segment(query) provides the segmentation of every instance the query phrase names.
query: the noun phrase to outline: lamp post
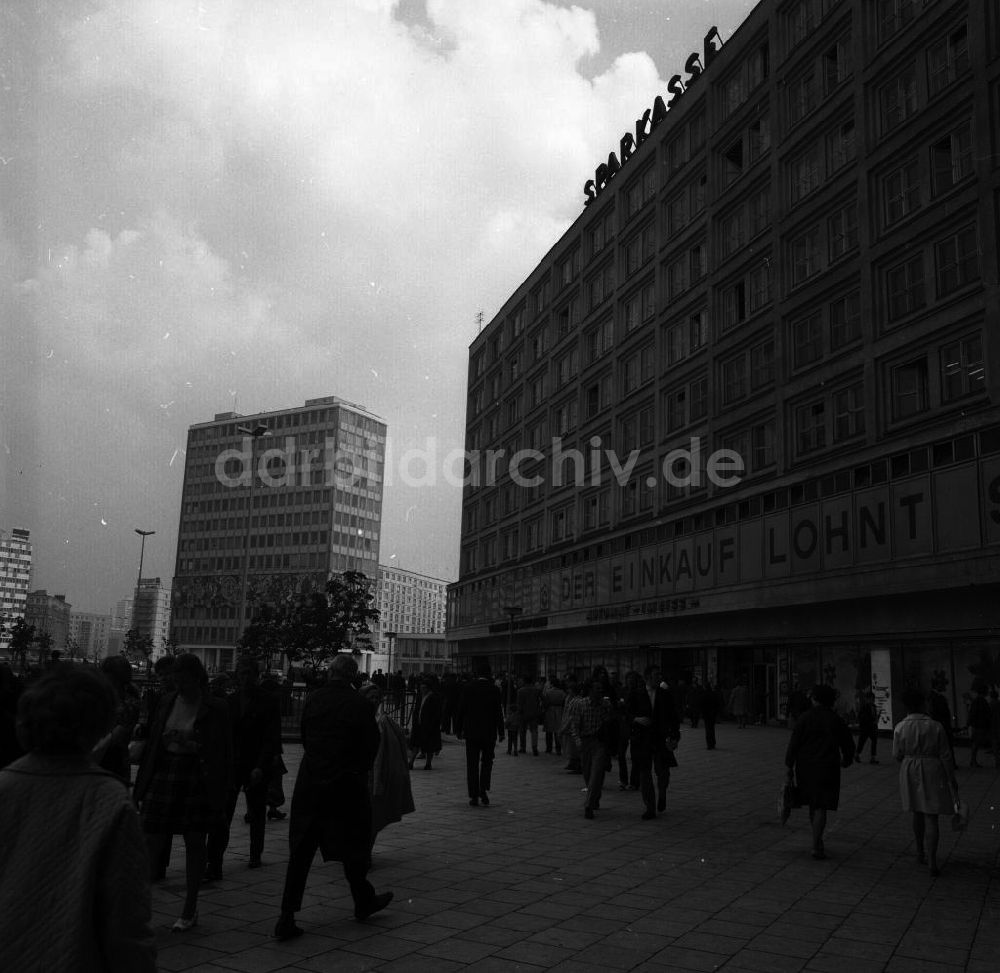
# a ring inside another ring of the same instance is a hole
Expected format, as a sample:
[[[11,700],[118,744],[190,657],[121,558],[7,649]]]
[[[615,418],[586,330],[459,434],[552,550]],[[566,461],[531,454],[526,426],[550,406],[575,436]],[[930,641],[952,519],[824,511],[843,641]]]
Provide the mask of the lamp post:
[[[139,602],[144,558],[144,548],[146,537],[154,535],[156,531],[134,528],[135,533],[141,537],[140,560],[134,599],[131,628],[136,631],[136,637],[138,638],[137,618],[139,606]]]
[[[252,427],[246,426],[238,426],[237,431],[251,438],[251,449],[250,478],[244,542],[244,556],[243,561],[240,593],[240,622],[238,638],[242,638],[247,625],[248,605],[248,578],[250,549],[252,506],[256,475],[255,464],[255,453],[257,440],[268,433],[268,427],[261,422]]]
[[[392,676],[392,657],[393,643],[397,636],[397,632],[393,631],[391,632],[386,632],[385,636],[389,643],[388,662],[387,666],[388,670],[387,676]]]
[[[522,612],[521,606],[512,604],[505,604],[502,609],[508,616],[509,620],[508,637],[508,663],[507,672],[508,694],[507,705],[509,709],[513,705],[514,689],[513,664],[513,635],[514,617]]]

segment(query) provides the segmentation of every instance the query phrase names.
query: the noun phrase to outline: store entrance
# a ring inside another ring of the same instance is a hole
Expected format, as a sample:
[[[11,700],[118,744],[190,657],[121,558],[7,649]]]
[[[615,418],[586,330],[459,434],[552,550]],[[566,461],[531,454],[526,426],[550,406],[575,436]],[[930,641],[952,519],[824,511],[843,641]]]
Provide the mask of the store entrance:
[[[752,721],[765,724],[777,719],[779,701],[777,679],[777,665],[773,663],[755,663],[752,668],[750,711]]]

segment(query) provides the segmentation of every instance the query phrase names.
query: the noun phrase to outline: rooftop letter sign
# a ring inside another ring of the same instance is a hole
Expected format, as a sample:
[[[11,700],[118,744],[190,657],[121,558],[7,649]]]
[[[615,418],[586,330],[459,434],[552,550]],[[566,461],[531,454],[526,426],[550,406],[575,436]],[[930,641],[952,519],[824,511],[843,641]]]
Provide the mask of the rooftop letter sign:
[[[666,117],[667,111],[697,80],[714,59],[723,46],[717,27],[713,26],[704,38],[703,56],[696,52],[691,53],[684,65],[688,75],[687,82],[683,81],[680,73],[672,76],[666,88],[671,97],[666,103],[661,95],[657,95],[652,106],[644,111],[641,117],[635,121],[634,132],[625,132],[620,140],[618,153],[610,152],[606,163],[602,163],[596,168],[594,178],[586,182],[584,188],[585,206],[589,206],[611,182],[622,167],[648,138],[660,122]]]

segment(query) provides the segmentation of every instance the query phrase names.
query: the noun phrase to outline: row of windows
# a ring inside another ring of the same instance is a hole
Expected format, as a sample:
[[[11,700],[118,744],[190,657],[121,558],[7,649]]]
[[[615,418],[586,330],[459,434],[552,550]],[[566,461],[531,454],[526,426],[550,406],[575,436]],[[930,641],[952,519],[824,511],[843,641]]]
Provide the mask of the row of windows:
[[[463,551],[463,572],[495,565],[498,552],[504,561],[542,548],[547,529],[550,544],[572,539],[577,533],[578,520],[584,531],[610,524],[612,499],[617,498],[617,519],[654,509],[658,489],[662,490],[661,503],[705,492],[705,477],[693,478],[693,482],[676,484],[650,475],[659,467],[639,468],[625,485],[606,486],[560,504],[546,514],[465,547]],[[909,421],[936,407],[979,392],[986,386],[981,334],[973,333],[884,366],[886,404],[893,422]],[[837,384],[791,407],[789,449],[794,458],[806,457],[866,434],[866,407],[864,383],[859,379]],[[740,429],[717,436],[718,447],[733,450],[742,458],[747,476],[773,469],[776,461],[776,421],[773,417],[753,422]],[[479,510],[483,511],[483,526],[488,527],[518,509],[517,487],[507,486],[478,505],[466,505],[464,531],[479,531]],[[652,423],[651,409],[643,409],[626,423]],[[691,470],[682,463],[672,470],[679,477]],[[639,431],[633,449],[642,445],[643,432]]]

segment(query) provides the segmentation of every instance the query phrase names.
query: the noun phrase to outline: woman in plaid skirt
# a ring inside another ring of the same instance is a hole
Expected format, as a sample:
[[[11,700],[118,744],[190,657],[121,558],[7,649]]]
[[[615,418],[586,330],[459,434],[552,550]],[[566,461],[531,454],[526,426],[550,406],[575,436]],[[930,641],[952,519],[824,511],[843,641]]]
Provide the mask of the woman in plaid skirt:
[[[152,861],[158,861],[167,835],[182,834],[185,842],[186,894],[182,915],[172,927],[175,932],[185,931],[197,924],[197,898],[206,863],[206,834],[223,821],[232,767],[232,742],[226,703],[210,696],[207,676],[200,660],[193,654],[178,656],[172,673],[177,690],[164,696],[155,715],[136,778],[134,797],[141,807],[142,821]]]

